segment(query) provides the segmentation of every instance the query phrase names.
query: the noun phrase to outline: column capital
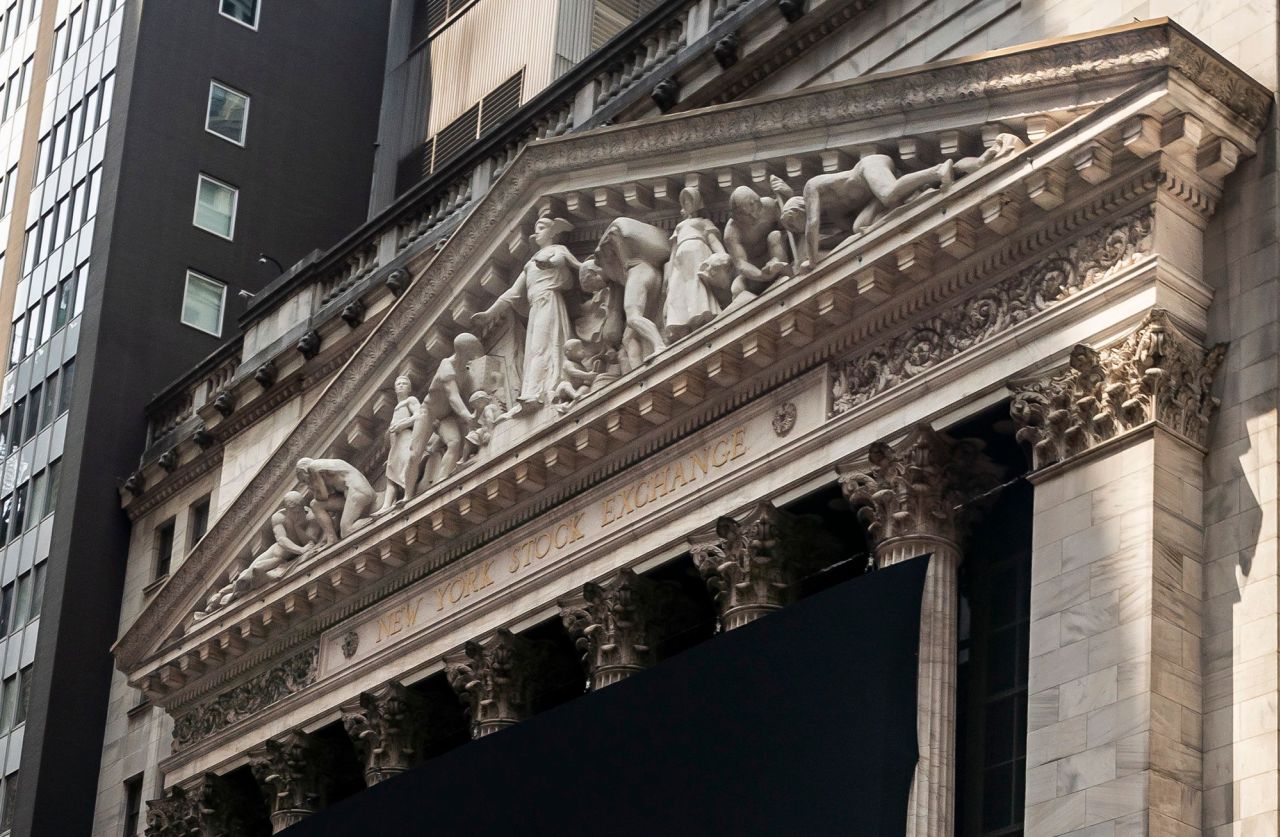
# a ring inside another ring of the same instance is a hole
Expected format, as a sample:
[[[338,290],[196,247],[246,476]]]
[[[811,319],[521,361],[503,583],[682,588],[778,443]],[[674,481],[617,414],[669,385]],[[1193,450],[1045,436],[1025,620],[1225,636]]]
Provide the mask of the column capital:
[[[325,780],[328,764],[328,753],[320,742],[312,736],[298,730],[291,730],[252,749],[248,754],[250,769],[262,790],[270,816],[273,833],[277,833],[318,811],[325,803]]]
[[[540,654],[536,644],[502,627],[487,642],[467,641],[463,653],[446,662],[446,675],[449,683],[467,709],[471,722],[472,738],[480,738],[523,720],[529,716],[534,676]]]
[[[1011,416],[1019,426],[1016,438],[1031,449],[1033,470],[1072,458],[1099,444],[1154,422],[1202,449],[1206,444],[1210,419],[1219,402],[1210,392],[1213,379],[1225,356],[1227,345],[1222,342],[1207,350],[1178,326],[1166,310],[1153,308],[1136,331],[1117,343],[1099,350],[1080,343],[1073,348],[1068,369],[1048,377],[1012,383]]]
[[[624,568],[604,584],[586,583],[579,595],[558,600],[562,622],[583,657],[593,691],[615,683],[654,663],[652,627],[657,611],[661,605],[661,590],[655,582],[637,575],[632,569]]]
[[[201,833],[200,803],[197,795],[180,786],[166,788],[161,798],[147,801],[146,824],[145,837],[200,837]]]
[[[354,700],[341,707],[344,728],[364,763],[364,776],[368,787],[407,770],[416,760],[424,722],[423,702],[420,696],[397,681],[391,681],[375,689],[362,693]]]
[[[760,502],[740,521],[731,517],[721,517],[710,527],[689,537],[688,541],[693,562],[705,580],[718,605],[723,630],[732,630],[780,608],[792,600],[795,586],[809,566],[820,561],[824,550],[804,520],[781,510],[767,502]]]
[[[890,543],[903,538],[923,538],[947,543],[957,548],[972,515],[965,505],[995,485],[999,475],[998,467],[983,452],[984,444],[976,439],[954,439],[924,423],[913,428],[907,436],[896,444],[877,442],[869,448],[866,461],[837,465],[836,469],[844,495],[866,524],[879,554]]]

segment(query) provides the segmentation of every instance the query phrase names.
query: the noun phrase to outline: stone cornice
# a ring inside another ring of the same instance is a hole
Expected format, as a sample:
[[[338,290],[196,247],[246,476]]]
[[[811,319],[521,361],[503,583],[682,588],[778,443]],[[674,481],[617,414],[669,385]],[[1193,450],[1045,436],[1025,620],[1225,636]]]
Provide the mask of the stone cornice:
[[[444,298],[456,288],[456,278],[502,235],[514,209],[537,195],[539,184],[598,166],[615,165],[621,159],[642,160],[725,146],[749,140],[760,143],[808,129],[830,128],[877,115],[898,114],[907,106],[924,107],[1040,88],[1069,87],[1075,97],[1082,83],[1113,83],[1166,69],[1171,40],[1184,37],[1176,27],[1166,24],[1120,29],[1083,39],[994,54],[976,59],[735,105],[535,144],[521,154],[429,266],[416,265],[419,276],[340,374],[298,428],[292,433],[115,647],[120,666],[128,671],[136,668],[160,637],[170,634],[185,605],[200,596],[233,545],[259,524],[292,474],[296,459],[322,449],[343,424],[351,404],[367,397],[370,389],[387,369],[401,362],[402,348],[415,340],[441,312]],[[962,83],[957,83],[956,67],[964,67]],[[751,320],[745,311],[741,323]]]

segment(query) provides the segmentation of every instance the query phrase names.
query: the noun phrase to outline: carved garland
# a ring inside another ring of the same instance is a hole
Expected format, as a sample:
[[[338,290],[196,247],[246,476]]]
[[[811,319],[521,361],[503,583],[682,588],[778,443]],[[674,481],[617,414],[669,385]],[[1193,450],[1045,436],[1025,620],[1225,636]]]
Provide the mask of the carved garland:
[[[299,691],[314,682],[318,674],[319,646],[313,646],[209,701],[177,716],[173,732],[174,750],[190,746],[234,724]]]
[[[1153,215],[1149,206],[1127,217],[1081,238],[1062,250],[998,284],[963,305],[947,309],[872,350],[836,366],[832,388],[832,414],[846,413],[891,388],[1021,323],[1111,275],[1150,249]]]

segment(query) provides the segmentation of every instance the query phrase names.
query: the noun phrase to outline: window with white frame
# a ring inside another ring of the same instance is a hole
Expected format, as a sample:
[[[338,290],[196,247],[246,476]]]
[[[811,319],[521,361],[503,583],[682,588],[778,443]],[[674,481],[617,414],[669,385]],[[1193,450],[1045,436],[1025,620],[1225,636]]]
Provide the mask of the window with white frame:
[[[234,187],[216,180],[204,174],[199,175],[193,224],[199,228],[228,239],[233,239],[238,196],[238,190]]]
[[[206,118],[206,130],[238,145],[244,145],[249,104],[249,96],[216,81],[211,81]]]
[[[181,321],[182,323],[215,336],[220,336],[226,297],[226,285],[210,278],[189,270],[186,275]]]
[[[260,7],[260,0],[219,0],[219,10],[222,15],[253,29],[257,30]]]

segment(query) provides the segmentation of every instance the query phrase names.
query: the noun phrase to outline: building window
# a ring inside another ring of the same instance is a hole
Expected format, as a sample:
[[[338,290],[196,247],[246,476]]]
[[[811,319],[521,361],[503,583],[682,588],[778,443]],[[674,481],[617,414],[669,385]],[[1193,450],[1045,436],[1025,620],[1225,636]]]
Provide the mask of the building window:
[[[143,774],[139,774],[124,782],[125,802],[124,824],[123,837],[137,837],[141,818],[143,783]]]
[[[32,621],[40,615],[42,611],[42,605],[45,588],[46,563],[41,563],[34,568],[32,572],[33,578],[33,584],[31,608],[28,621]]]
[[[15,583],[11,582],[0,589],[0,636],[7,636],[11,623],[10,619],[14,602]]]
[[[155,541],[155,551],[156,557],[154,578],[158,579],[167,576],[170,570],[174,544],[175,528],[175,520],[171,518],[163,524],[156,530]]]
[[[66,363],[62,368],[60,383],[59,415],[68,412],[71,404],[72,393],[74,382],[75,363],[74,358]]]
[[[14,726],[25,723],[29,707],[30,701],[32,666],[28,666],[19,670],[17,677],[17,688],[18,694],[15,707]]]
[[[259,0],[219,0],[219,10],[222,15],[253,29],[257,30],[260,7]]]
[[[19,773],[16,771],[3,779],[3,809],[0,813],[0,832],[9,832],[12,828],[16,809]]]
[[[56,509],[60,480],[60,473],[61,461],[58,459],[50,463],[45,472],[46,479],[44,486],[44,492],[42,500],[43,512],[45,516],[53,514]]]
[[[210,514],[210,497],[207,495],[191,505],[189,515],[188,537],[189,541],[188,550],[194,547],[207,531]]]
[[[244,145],[249,105],[249,98],[246,94],[239,92],[216,81],[211,81],[206,119],[206,130],[238,145]]]
[[[233,239],[238,190],[233,187],[202,174],[199,177],[193,224],[197,227],[228,239]]]
[[[18,630],[25,626],[29,619],[33,587],[32,573],[28,572],[18,576],[16,584],[16,596],[13,613],[13,629]]]
[[[220,336],[226,295],[226,285],[192,271],[188,271],[186,277],[181,323],[216,336]]]

